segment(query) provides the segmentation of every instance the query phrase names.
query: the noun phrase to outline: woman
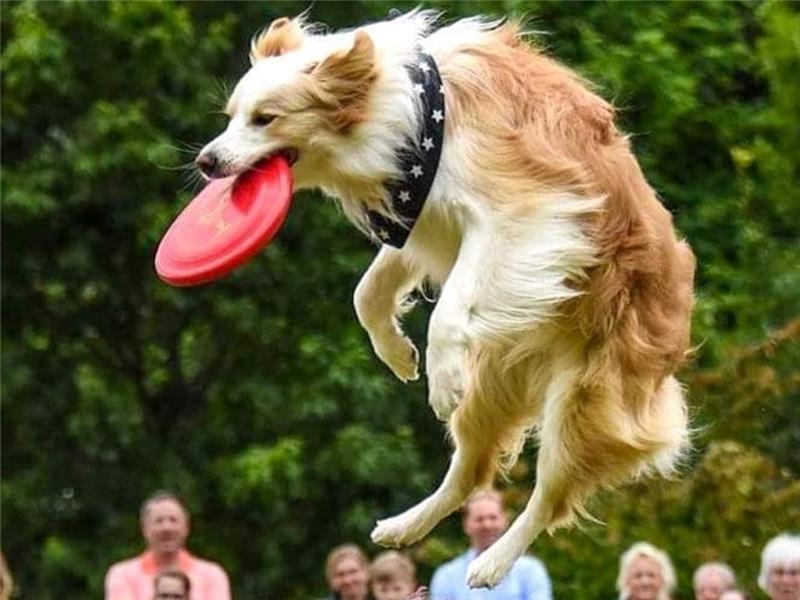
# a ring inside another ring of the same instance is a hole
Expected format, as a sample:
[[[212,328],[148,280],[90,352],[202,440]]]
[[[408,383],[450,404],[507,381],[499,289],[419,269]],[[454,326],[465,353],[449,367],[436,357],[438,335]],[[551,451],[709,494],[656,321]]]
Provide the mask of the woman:
[[[326,576],[334,600],[368,600],[369,561],[361,549],[353,544],[346,544],[334,548],[328,555],[326,562]]]
[[[617,582],[617,587],[620,592],[619,600],[669,600],[676,583],[674,568],[667,554],[646,542],[640,542],[635,544],[622,555],[620,562],[620,571]]]
[[[761,568],[758,580],[759,587],[766,592],[771,600],[800,600],[800,537],[788,534],[782,534],[770,540],[765,547],[762,553]]]

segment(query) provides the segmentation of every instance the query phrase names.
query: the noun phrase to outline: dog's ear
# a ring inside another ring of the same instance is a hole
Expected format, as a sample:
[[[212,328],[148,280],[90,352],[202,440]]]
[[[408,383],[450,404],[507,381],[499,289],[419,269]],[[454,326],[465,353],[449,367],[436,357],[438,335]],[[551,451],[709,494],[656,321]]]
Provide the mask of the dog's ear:
[[[372,85],[377,75],[374,44],[367,32],[362,29],[355,31],[353,45],[349,49],[332,54],[315,66],[311,74],[316,81],[328,105],[332,107],[332,120],[337,130],[343,132],[367,118],[367,104]]]
[[[274,56],[278,56],[299,48],[303,41],[304,35],[302,27],[298,19],[291,19],[287,17],[282,17],[273,21],[268,28],[257,35],[252,41],[250,55],[251,65],[260,59]]]

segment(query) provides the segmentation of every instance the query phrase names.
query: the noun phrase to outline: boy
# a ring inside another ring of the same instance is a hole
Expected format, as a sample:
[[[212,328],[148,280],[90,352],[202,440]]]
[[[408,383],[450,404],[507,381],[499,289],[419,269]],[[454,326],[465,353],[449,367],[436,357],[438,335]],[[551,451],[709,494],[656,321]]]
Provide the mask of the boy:
[[[424,587],[417,589],[414,563],[407,557],[397,551],[387,551],[377,556],[370,567],[370,583],[373,600],[424,600],[426,596]]]

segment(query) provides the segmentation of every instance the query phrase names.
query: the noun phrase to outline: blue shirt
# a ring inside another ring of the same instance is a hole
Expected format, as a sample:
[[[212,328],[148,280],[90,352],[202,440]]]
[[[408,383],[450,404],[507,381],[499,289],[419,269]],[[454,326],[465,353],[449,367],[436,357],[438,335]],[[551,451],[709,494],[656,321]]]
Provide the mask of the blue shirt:
[[[478,554],[474,549],[470,550],[438,568],[432,579],[430,587],[430,600],[552,600],[551,583],[544,565],[536,558],[529,556],[522,556],[514,564],[508,575],[492,590],[484,588],[470,589],[466,582],[467,567]]]

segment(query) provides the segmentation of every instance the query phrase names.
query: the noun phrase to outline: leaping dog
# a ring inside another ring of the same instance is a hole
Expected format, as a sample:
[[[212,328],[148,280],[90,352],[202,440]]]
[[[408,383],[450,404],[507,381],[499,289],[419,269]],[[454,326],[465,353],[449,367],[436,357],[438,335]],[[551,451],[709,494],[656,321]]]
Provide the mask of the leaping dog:
[[[378,356],[404,382],[418,377],[418,351],[399,326],[411,292],[425,284],[441,288],[429,325],[426,364],[430,404],[438,418],[446,422],[456,448],[443,482],[431,496],[399,515],[379,522],[371,535],[378,544],[396,546],[417,542],[464,502],[468,495],[514,463],[529,434],[539,443],[535,488],[526,506],[509,530],[469,566],[468,582],[472,587],[495,586],[543,529],[551,530],[585,514],[584,500],[594,491],[649,471],[670,472],[687,444],[687,414],[682,390],[673,375],[688,353],[694,258],[688,245],[676,237],[671,217],[645,179],[626,138],[615,126],[613,107],[576,74],[522,39],[519,25],[470,18],[437,29],[435,13],[416,11],[339,34],[318,32],[301,18],[276,20],[252,42],[250,67],[228,99],[228,128],[202,150],[197,161],[208,178],[237,174],[270,154],[283,153],[292,160],[296,188],[319,188],[339,200],[348,219],[382,246],[354,293],[355,310]]]

